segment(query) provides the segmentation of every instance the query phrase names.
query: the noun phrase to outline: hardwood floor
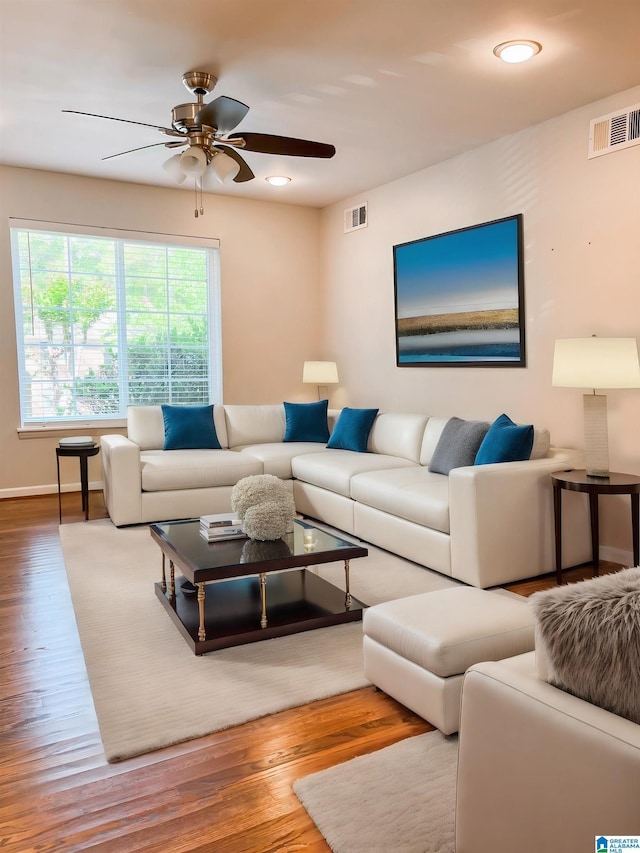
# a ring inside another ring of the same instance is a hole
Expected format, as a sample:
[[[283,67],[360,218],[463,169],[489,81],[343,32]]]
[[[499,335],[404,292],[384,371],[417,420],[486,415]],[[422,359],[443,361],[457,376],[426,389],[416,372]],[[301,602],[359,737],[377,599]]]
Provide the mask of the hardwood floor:
[[[4,853],[99,850],[108,853],[184,853],[258,853],[330,850],[291,789],[296,778],[432,729],[430,725],[372,687],[323,700],[111,766],[105,761],[71,604],[58,533],[57,495],[0,501],[1,572],[0,607],[0,847]],[[63,523],[83,520],[79,493],[63,494]],[[552,576],[508,587],[525,595],[556,583]],[[106,516],[101,493],[91,492],[91,519]],[[588,568],[567,573],[570,580],[591,575]]]

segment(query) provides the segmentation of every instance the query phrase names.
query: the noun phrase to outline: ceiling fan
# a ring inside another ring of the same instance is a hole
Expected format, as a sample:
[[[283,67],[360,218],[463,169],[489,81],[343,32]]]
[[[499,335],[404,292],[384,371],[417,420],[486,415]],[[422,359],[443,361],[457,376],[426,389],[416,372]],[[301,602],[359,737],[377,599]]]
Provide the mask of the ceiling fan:
[[[155,143],[124,151],[102,158],[104,160],[152,147],[181,148],[185,150],[172,156],[162,166],[179,184],[189,177],[194,177],[196,193],[195,217],[203,214],[202,190],[210,188],[212,179],[225,183],[232,182],[240,183],[254,179],[255,175],[239,152],[243,151],[302,157],[331,158],[336,153],[333,145],[290,137],[251,132],[231,133],[249,112],[249,106],[230,97],[220,96],[205,104],[202,98],[212,91],[217,81],[216,77],[206,72],[192,71],[184,74],[182,80],[187,90],[196,97],[196,101],[178,105],[173,108],[170,127],[73,110],[63,110],[62,112],[95,117],[150,127],[170,137],[172,141]],[[200,190],[200,205],[198,209],[197,191]]]

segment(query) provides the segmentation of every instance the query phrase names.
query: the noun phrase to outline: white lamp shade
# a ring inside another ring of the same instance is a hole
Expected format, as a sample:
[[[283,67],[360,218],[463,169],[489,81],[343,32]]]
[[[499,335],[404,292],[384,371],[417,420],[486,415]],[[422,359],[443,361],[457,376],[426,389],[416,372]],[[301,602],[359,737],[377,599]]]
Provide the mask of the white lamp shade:
[[[182,169],[181,162],[182,153],[177,153],[172,156],[166,161],[163,164],[163,169],[168,173],[170,177],[178,183],[181,184],[185,181],[187,176]]]
[[[220,152],[214,157],[212,165],[214,172],[220,183],[231,183],[240,171],[240,164],[231,157],[223,152]]]
[[[636,338],[600,338],[595,336],[586,338],[558,339],[555,344],[552,380],[552,386],[598,389],[640,388],[640,368]]]
[[[213,190],[218,185],[219,181],[213,167],[213,162],[211,162],[201,176],[196,179],[198,187],[206,191]]]
[[[185,175],[195,177],[201,176],[204,172],[207,166],[207,157],[203,149],[197,146],[191,146],[180,155],[180,165]]]
[[[314,361],[304,362],[303,373],[303,382],[321,385],[335,384],[339,382],[336,362]]]

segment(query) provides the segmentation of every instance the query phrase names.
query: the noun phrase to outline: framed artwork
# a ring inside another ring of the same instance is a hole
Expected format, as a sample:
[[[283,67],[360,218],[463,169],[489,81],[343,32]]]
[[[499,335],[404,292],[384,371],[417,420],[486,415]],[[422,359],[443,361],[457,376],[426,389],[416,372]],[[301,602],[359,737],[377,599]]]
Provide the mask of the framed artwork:
[[[522,213],[513,216],[393,246],[395,304],[396,362],[399,367],[435,366],[454,367],[526,367],[524,307],[523,240]]]

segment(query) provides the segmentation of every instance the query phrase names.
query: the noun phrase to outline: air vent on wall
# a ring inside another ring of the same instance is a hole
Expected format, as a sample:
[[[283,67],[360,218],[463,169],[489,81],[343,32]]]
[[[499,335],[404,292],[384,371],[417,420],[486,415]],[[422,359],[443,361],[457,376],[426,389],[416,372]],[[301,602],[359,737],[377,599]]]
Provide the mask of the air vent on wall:
[[[368,224],[368,218],[367,201],[357,206],[344,211],[344,232],[346,233],[366,227]]]
[[[631,107],[591,120],[590,124],[589,147],[588,155],[589,159],[640,144],[640,103]]]

